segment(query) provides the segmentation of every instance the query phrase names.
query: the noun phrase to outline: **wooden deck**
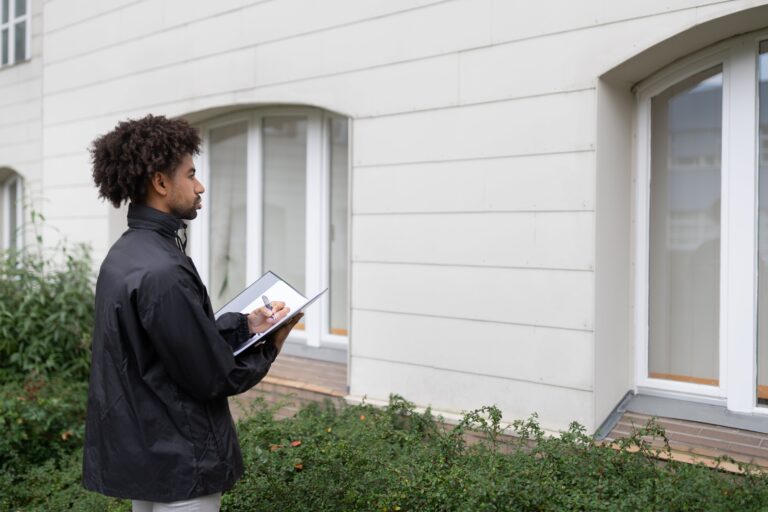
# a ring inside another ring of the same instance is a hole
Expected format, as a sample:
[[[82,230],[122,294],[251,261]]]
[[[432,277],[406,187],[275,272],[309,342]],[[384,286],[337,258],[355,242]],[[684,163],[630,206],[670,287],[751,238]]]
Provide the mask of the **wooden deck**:
[[[322,402],[327,399],[339,404],[347,392],[347,365],[281,354],[273,364],[267,376],[256,386],[247,392],[232,398],[230,402],[233,417],[237,420],[245,415],[249,405],[256,397],[260,397],[270,404],[282,403],[275,417],[286,417],[294,414],[303,406],[311,402]]]
[[[677,419],[656,418],[657,422],[665,429],[672,453],[672,459],[695,463],[699,462],[712,467],[716,466],[718,457],[727,456],[740,463],[744,463],[768,469],[768,434]],[[628,437],[634,428],[644,426],[651,417],[647,415],[626,411],[608,436],[607,441]],[[720,464],[726,470],[739,471],[738,465],[730,463]],[[652,444],[657,447],[663,447],[663,440],[657,439]]]

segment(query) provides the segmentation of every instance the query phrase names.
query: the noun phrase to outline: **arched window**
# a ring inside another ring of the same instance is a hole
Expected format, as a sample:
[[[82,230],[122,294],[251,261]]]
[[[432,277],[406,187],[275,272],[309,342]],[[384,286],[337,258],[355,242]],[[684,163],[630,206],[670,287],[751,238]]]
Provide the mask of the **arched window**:
[[[768,30],[727,40],[674,64],[639,84],[637,133],[638,179],[636,201],[638,284],[639,338],[637,373],[640,387],[726,401],[729,409],[747,412],[765,412],[768,404]]]
[[[348,180],[349,168],[348,119],[322,110],[288,107],[254,110],[220,117],[201,125],[205,148],[195,164],[207,189],[203,199],[208,204],[201,212],[201,222],[192,224],[190,253],[197,262],[215,307],[222,305],[267,270],[271,270],[306,294],[328,287],[329,293],[307,313],[297,332],[311,346],[346,344],[348,333]]]
[[[10,251],[21,250],[23,246],[23,232],[22,228],[23,218],[23,185],[22,178],[16,173],[8,169],[0,169],[0,229],[2,248],[5,251]]]

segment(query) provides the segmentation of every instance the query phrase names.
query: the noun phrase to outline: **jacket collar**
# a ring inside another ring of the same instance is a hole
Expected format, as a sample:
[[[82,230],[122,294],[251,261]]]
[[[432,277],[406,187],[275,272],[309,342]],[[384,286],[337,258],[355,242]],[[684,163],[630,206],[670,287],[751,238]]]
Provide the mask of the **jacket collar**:
[[[135,229],[146,229],[155,231],[169,238],[176,238],[178,229],[186,228],[186,224],[179,219],[169,214],[165,213],[143,204],[130,203],[127,219],[129,227]]]

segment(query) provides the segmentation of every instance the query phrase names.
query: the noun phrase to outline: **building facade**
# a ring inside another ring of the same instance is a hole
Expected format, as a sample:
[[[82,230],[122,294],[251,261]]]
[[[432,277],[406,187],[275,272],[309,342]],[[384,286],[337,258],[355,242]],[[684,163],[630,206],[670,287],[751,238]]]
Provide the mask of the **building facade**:
[[[91,243],[97,264],[125,227],[124,213],[97,199],[90,175],[89,142],[122,120],[151,113],[186,118],[201,129],[205,147],[196,164],[207,188],[204,213],[190,225],[189,247],[215,302],[221,303],[269,268],[308,292],[329,286],[328,298],[308,314],[294,344],[346,353],[350,399],[385,400],[391,392],[448,414],[496,403],[509,421],[537,412],[543,427],[557,431],[575,419],[595,431],[629,391],[716,405],[737,414],[760,416],[768,399],[768,284],[760,271],[768,257],[768,216],[762,174],[768,167],[768,2],[743,0],[560,1],[539,3],[508,0],[224,0],[215,2],[110,0],[0,0],[0,175],[3,247],[26,244],[22,220],[34,209],[44,214],[46,244],[62,239]]]

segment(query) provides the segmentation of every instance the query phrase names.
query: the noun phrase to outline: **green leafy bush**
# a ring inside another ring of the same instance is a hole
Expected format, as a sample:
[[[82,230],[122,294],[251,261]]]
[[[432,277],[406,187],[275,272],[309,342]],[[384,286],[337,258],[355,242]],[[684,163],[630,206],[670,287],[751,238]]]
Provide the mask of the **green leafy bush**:
[[[73,248],[62,246],[51,252],[32,247],[20,254],[4,254],[0,266],[0,382],[23,379],[29,374],[54,375],[79,380],[86,380],[89,367],[94,298],[91,259],[87,247],[80,245]]]
[[[52,250],[43,249],[41,239],[36,236],[36,244],[25,248],[24,252],[0,253],[0,424],[3,434],[0,438],[0,510],[31,509],[34,496],[47,496],[49,500],[61,493],[62,481],[80,470],[79,466],[62,469],[82,446],[90,353],[90,342],[93,319],[93,286],[91,262],[86,246],[69,247],[62,245]],[[40,510],[65,510],[64,506],[41,506]],[[34,214],[36,223],[40,215]]]
[[[21,474],[10,471],[0,472],[0,511],[47,512],[71,511],[84,512],[130,512],[130,501],[108,498],[95,493],[85,491],[82,486],[82,450],[78,449],[57,460],[51,459],[41,464],[30,466]]]
[[[18,472],[29,466],[40,464],[50,459],[56,460],[82,446],[84,431],[84,417],[87,387],[86,382],[72,382],[61,379],[47,380],[39,377],[27,379],[24,383],[6,383],[0,387],[0,428],[4,434],[0,438],[0,470],[5,471],[13,469]]]
[[[559,437],[546,437],[534,417],[515,423],[516,439],[504,438],[498,409],[489,406],[469,413],[457,427],[446,427],[429,413],[417,413],[409,402],[394,396],[388,407],[380,409],[367,405],[347,406],[338,411],[331,405],[306,407],[294,418],[275,421],[271,409],[263,405],[238,425],[246,468],[245,475],[233,490],[223,495],[222,512],[265,510],[318,511],[656,511],[759,511],[768,508],[768,477],[751,471],[738,476],[695,465],[659,461],[647,438],[664,434],[658,426],[650,423],[616,449],[600,446],[576,423]],[[81,489],[81,454],[79,450],[28,468],[24,474],[0,473],[0,510],[29,510],[128,511],[131,503],[103,497]]]
[[[416,413],[412,405],[396,396],[384,410],[366,405],[342,408],[309,406],[292,419],[274,422],[266,409],[239,424],[247,472],[232,492],[225,495],[222,511],[280,510],[479,511],[540,511],[591,510],[618,511],[659,510],[756,511],[768,508],[768,478],[753,472],[738,476],[699,466],[673,462],[661,463],[645,437],[664,433],[653,425],[639,431],[617,450],[602,446],[585,433],[584,428],[575,423],[559,437],[546,437],[534,417],[514,424],[517,437],[511,442],[502,438],[501,415],[494,406],[469,413],[457,427],[448,430],[428,412]],[[481,442],[467,444],[466,433],[480,431]]]

